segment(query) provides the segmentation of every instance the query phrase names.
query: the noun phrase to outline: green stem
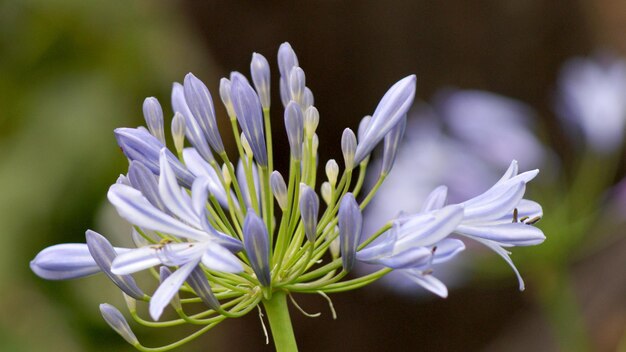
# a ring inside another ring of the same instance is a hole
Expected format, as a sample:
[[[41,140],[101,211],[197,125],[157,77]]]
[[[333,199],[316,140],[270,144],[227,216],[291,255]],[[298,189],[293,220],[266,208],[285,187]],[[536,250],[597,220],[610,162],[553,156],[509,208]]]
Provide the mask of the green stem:
[[[566,268],[545,268],[540,275],[536,276],[541,280],[537,292],[539,301],[547,315],[560,348],[565,351],[590,351],[590,346],[584,320],[574,293],[571,281]]]
[[[296,342],[289,314],[287,303],[287,294],[283,291],[278,291],[273,293],[271,299],[262,301],[269,321],[271,331],[275,346],[277,352],[289,352],[298,351]]]

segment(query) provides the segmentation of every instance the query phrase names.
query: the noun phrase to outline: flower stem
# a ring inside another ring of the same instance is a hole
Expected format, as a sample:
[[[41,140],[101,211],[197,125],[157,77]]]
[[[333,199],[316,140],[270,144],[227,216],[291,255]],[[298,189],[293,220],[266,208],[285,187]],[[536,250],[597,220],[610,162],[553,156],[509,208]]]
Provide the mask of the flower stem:
[[[287,297],[286,292],[282,291],[275,291],[270,300],[262,300],[267,314],[274,343],[277,352],[292,352],[298,350],[291,322],[288,309],[286,297]]]

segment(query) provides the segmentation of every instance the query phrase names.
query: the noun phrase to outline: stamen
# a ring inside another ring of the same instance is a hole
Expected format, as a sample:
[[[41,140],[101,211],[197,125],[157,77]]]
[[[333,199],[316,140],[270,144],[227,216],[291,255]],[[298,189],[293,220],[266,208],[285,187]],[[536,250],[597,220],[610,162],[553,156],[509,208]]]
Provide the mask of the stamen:
[[[518,210],[516,207],[513,211],[513,218],[512,222],[514,223],[517,223],[518,221]]]
[[[262,327],[266,340],[266,345],[270,344],[269,343],[269,338],[267,329],[264,323],[263,316],[264,316],[261,309],[259,305],[257,305],[257,308],[259,313],[259,317]]]
[[[540,219],[541,221],[541,216],[536,216],[526,222],[527,225],[533,225],[539,221]]]
[[[337,319],[337,315],[333,305],[332,301],[328,295],[327,295],[322,291],[317,291],[317,293],[324,297],[327,301],[329,305],[330,310],[334,321],[335,320]]]
[[[315,318],[320,316],[321,314],[320,312],[312,314],[305,311],[299,306],[291,294],[288,295],[288,296],[295,307],[304,315],[311,318]]]

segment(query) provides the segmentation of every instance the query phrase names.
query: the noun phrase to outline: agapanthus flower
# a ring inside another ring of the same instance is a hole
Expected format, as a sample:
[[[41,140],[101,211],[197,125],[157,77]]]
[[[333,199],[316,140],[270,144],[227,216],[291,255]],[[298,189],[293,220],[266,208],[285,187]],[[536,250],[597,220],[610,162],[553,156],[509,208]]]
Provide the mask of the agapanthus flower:
[[[157,100],[149,97],[143,105],[148,128],[121,128],[114,131],[119,145],[129,161],[129,171],[109,187],[108,200],[133,228],[131,239],[137,248],[115,248],[101,235],[87,231],[87,244],[67,244],[52,246],[39,253],[30,264],[34,272],[46,279],[76,278],[102,271],[124,292],[128,308],[136,322],[152,326],[168,326],[186,323],[203,327],[187,337],[157,350],[174,348],[209,330],[225,319],[244,316],[261,304],[267,313],[277,350],[296,350],[295,338],[289,324],[286,295],[318,294],[329,300],[328,293],[347,291],[367,285],[395,269],[407,271],[415,282],[441,296],[448,294],[444,285],[432,276],[431,265],[449,260],[465,248],[462,241],[448,236],[456,231],[468,236],[481,237],[462,227],[467,217],[464,210],[490,206],[491,195],[474,203],[446,206],[436,197],[422,213],[397,218],[373,234],[363,231],[363,211],[390,170],[406,123],[406,114],[414,99],[416,78],[412,75],[402,79],[387,91],[372,116],[363,118],[356,133],[346,128],[340,142],[345,167],[342,173],[335,159],[319,164],[317,151],[320,141],[315,132],[320,119],[304,72],[291,46],[285,43],[279,48],[280,94],[286,111],[282,115],[289,143],[290,162],[288,174],[274,169],[270,105],[270,65],[262,55],[254,53],[251,65],[253,87],[243,74],[235,72],[220,81],[219,93],[227,111],[238,153],[232,161],[223,146],[210,90],[194,75],[186,75],[183,85],[175,83],[172,90],[174,153],[165,146],[163,112]],[[104,303],[100,310],[107,323],[127,341],[140,350],[152,350],[141,345],[120,311]],[[384,144],[385,171],[379,174],[379,183],[365,195],[361,194],[371,153],[378,144]],[[150,295],[144,294],[131,275],[150,270],[157,281],[157,289]],[[346,278],[357,261],[383,264],[386,268],[362,277]],[[136,306],[138,301],[148,303],[152,323],[140,317]],[[494,215],[490,212],[481,218],[484,222],[464,224],[490,228]],[[168,305],[172,307],[179,319],[159,321]],[[195,314],[187,314],[192,304],[203,304],[209,309]],[[327,180],[317,181],[317,167],[324,164]],[[503,185],[529,179],[522,174],[503,181]],[[513,242],[493,242],[503,246]],[[185,147],[185,136],[191,145]]]
[[[557,111],[562,119],[570,126],[575,126],[581,131],[590,147],[601,153],[606,153],[614,150],[622,144],[626,119],[626,62],[618,58],[609,56],[599,56],[587,58],[581,57],[570,59],[563,67],[559,77],[559,91],[557,107]]]

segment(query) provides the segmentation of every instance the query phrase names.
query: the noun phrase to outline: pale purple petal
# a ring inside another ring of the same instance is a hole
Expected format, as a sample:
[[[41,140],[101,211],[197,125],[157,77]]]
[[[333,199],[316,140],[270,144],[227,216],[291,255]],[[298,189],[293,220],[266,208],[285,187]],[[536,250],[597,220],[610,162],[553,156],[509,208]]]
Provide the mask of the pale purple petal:
[[[154,320],[158,320],[164,309],[178,292],[180,288],[191,272],[198,264],[199,260],[190,262],[182,266],[167,278],[158,288],[155,292],[150,301],[149,311],[151,316]]]
[[[545,236],[541,230],[533,226],[522,223],[513,223],[509,222],[504,224],[472,226],[470,225],[460,225],[454,232],[473,238],[481,238],[512,246],[527,246],[540,244],[545,240]]]
[[[146,229],[162,232],[186,238],[198,240],[203,240],[207,238],[207,234],[204,232],[187,225],[162,212],[151,204],[140,192],[131,187],[119,184],[115,184],[110,187],[108,194],[108,199],[115,207],[121,217],[133,224]]]
[[[40,251],[30,263],[31,270],[40,277],[49,280],[63,280],[84,277],[100,272],[100,269],[91,255],[86,244],[70,243],[50,246]]]
[[[431,292],[445,299],[448,295],[448,291],[446,286],[439,280],[432,275],[428,274],[428,275],[421,274],[419,271],[407,276],[410,279],[419,285]]]
[[[174,83],[172,90],[172,106],[175,112],[179,113],[184,117],[185,125],[185,134],[190,142],[205,160],[210,162],[214,160],[214,157],[210,149],[203,131],[201,127],[194,117],[187,104],[184,93],[184,87],[178,83]]]
[[[158,253],[159,249],[158,245],[151,245],[149,246],[137,248],[121,254],[116,257],[112,262],[111,271],[117,275],[124,275],[133,273],[153,267],[162,263]]]
[[[173,172],[166,159],[165,149],[162,149],[160,158],[161,172],[158,185],[161,198],[168,209],[174,214],[188,224],[196,228],[200,228],[201,227],[198,216],[193,210],[190,202],[185,191],[182,190],[177,181]]]
[[[416,79],[415,75],[411,75],[399,81],[391,87],[383,97],[373,114],[363,138],[358,145],[355,156],[355,164],[358,164],[369,155],[372,150],[384,137],[405,115],[412,104],[416,89],[415,85]]]
[[[446,204],[448,195],[448,188],[445,186],[439,186],[433,190],[428,196],[424,202],[422,209],[423,212],[426,212],[439,209],[443,207]]]

